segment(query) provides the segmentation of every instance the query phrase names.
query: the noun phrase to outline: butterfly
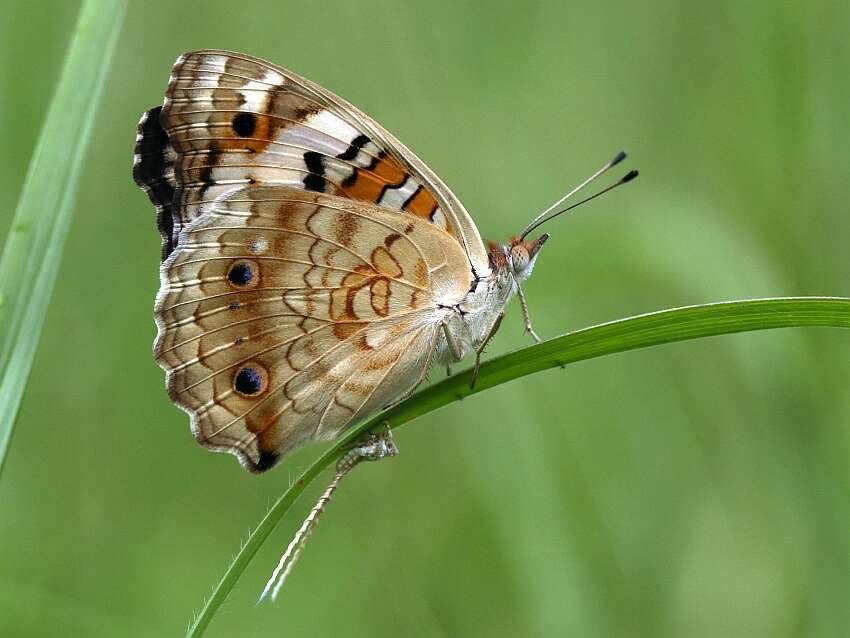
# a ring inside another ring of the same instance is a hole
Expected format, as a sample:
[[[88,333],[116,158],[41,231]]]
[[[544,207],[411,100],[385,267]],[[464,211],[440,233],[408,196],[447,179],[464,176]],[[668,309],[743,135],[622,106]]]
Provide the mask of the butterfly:
[[[527,331],[535,338],[521,284],[531,275],[547,234],[528,240],[530,231],[562,211],[550,214],[574,189],[506,243],[485,243],[463,205],[435,173],[381,125],[347,101],[297,74],[255,57],[225,51],[205,50],[183,54],[174,64],[163,105],[146,111],[138,125],[133,176],[155,205],[162,242],[161,285],[155,304],[155,358],[167,375],[167,390],[174,403],[189,414],[195,439],[210,449],[233,453],[250,472],[267,471],[288,453],[310,441],[334,438],[355,422],[410,395],[435,363],[451,364],[475,352],[477,369],[482,350],[499,327],[506,306],[514,293],[520,297]],[[578,188],[624,159],[622,152]],[[635,170],[614,186],[635,177]]]

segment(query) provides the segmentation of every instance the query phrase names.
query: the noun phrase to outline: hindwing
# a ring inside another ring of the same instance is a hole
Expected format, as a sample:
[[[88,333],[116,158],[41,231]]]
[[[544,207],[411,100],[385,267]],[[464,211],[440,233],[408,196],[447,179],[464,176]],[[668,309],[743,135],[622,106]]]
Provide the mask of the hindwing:
[[[384,208],[284,186],[249,186],[223,196],[181,230],[176,247],[162,265],[162,281],[155,312],[159,332],[155,346],[156,359],[167,372],[167,386],[172,399],[191,415],[194,436],[207,447],[235,453],[250,471],[264,471],[289,451],[310,440],[332,438],[352,422],[406,396],[421,381],[429,367],[440,331],[438,307],[459,304],[469,289],[471,277],[465,252],[450,235],[417,216],[402,216]]]

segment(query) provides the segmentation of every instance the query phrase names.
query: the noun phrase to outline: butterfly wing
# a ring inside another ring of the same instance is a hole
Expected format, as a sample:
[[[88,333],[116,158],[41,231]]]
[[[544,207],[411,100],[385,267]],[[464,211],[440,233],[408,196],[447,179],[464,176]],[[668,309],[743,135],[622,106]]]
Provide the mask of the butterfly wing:
[[[167,386],[173,401],[190,414],[195,437],[206,446],[236,454],[250,471],[265,471],[289,451],[310,440],[332,438],[352,422],[409,394],[428,370],[440,331],[439,307],[459,303],[472,283],[467,257],[457,241],[421,217],[400,215],[384,208],[284,186],[250,186],[224,196],[180,231],[178,246],[162,264],[162,283],[155,310],[159,332],[155,347],[156,359],[167,372]]]
[[[146,111],[139,122],[134,157],[133,176],[135,181],[148,195],[155,207],[157,215],[157,224],[162,237],[162,260],[166,258],[174,248],[176,238],[174,234],[173,221],[177,215],[174,208],[177,183],[174,166],[177,156],[165,132],[161,126],[159,120],[162,106]]]
[[[394,136],[353,105],[316,84],[280,67],[250,56],[223,51],[200,51],[185,54],[176,61],[162,109],[149,111],[140,126],[135,175],[159,209],[165,253],[173,249],[182,227],[211,207],[217,197],[249,183],[275,184],[377,204],[426,220],[452,235],[461,245],[476,276],[483,277],[489,273],[488,255],[477,229],[462,205],[441,180]],[[172,161],[173,177],[161,177],[162,169]]]

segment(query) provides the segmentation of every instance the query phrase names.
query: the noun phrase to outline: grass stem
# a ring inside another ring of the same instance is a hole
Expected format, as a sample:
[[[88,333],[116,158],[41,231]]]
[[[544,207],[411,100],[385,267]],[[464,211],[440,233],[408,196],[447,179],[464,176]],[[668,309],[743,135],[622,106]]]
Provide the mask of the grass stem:
[[[850,328],[850,298],[826,297],[805,297],[734,301],[693,306],[660,311],[614,321],[572,332],[482,363],[474,389],[469,387],[473,372],[468,369],[426,388],[400,403],[350,430],[319,457],[272,506],[234,558],[188,630],[187,638],[200,637],[261,546],[306,487],[341,456],[349,445],[366,433],[387,426],[394,429],[424,414],[481,391],[533,373],[589,359],[634,349],[725,334],[789,327],[825,327]]]
[[[0,473],[4,464],[22,397],[32,365],[40,334],[61,262],[65,240],[69,230],[82,170],[98,104],[126,7],[126,0],[84,0],[58,83],[31,160],[27,175],[0,261]]]

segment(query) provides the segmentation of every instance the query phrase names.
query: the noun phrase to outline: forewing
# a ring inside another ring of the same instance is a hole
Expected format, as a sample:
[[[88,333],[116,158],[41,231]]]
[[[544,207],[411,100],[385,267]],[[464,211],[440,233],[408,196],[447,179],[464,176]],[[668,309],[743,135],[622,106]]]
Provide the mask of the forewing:
[[[175,217],[180,217],[174,206],[177,187],[174,166],[177,156],[159,120],[162,107],[156,107],[144,113],[138,125],[134,157],[133,176],[135,181],[148,195],[156,210],[158,227],[162,237],[162,259],[164,260],[173,249],[176,238],[173,226]]]
[[[162,285],[155,309],[159,332],[155,347],[158,362],[167,370],[167,385],[172,399],[191,415],[194,434],[203,445],[237,454],[248,470],[264,471],[290,450],[312,439],[333,437],[353,421],[406,395],[421,381],[430,364],[440,329],[438,306],[458,304],[468,290],[471,278],[466,257],[456,241],[424,220],[399,215],[379,207],[284,187],[252,187],[231,193],[182,230],[177,247],[162,265]]]
[[[177,157],[174,167],[171,219],[159,226],[172,249],[182,227],[210,207],[216,198],[233,189],[251,183],[276,184],[373,203],[425,219],[452,235],[463,247],[476,274],[483,277],[489,270],[487,254],[477,229],[460,202],[437,176],[395,137],[353,105],[316,84],[289,71],[250,56],[222,51],[199,51],[182,55],[175,64],[159,121]],[[154,164],[149,172],[143,162],[142,176],[159,168]],[[147,123],[155,139],[160,133]],[[136,150],[146,150],[141,141]]]

